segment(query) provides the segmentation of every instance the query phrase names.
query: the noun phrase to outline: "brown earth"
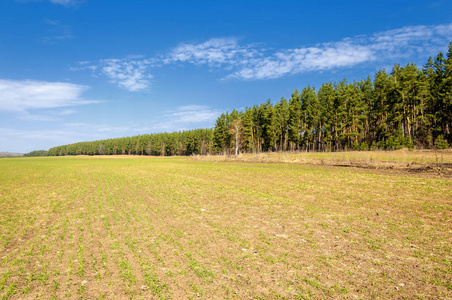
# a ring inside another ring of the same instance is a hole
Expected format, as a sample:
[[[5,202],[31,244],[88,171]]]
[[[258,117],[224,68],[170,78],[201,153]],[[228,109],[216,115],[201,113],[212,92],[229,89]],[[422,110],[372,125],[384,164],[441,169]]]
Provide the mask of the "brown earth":
[[[452,299],[452,182],[450,178],[426,173],[394,172],[388,169],[341,168],[333,165],[286,163],[246,163],[230,159],[224,162],[210,161],[191,161],[184,158],[142,158],[121,156],[122,160],[105,157],[44,158],[0,160],[0,296],[4,299],[191,299],[195,298],[214,299],[367,299],[371,298]]]

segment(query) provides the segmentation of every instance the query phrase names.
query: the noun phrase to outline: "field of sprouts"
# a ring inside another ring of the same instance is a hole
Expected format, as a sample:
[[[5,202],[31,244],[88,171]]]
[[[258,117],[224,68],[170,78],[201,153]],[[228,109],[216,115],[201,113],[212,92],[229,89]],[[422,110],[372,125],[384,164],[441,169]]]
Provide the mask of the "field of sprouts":
[[[408,298],[413,299],[452,298],[452,178],[440,175],[324,165],[230,161],[197,161],[186,158],[81,156],[73,157],[13,158],[0,160],[0,299],[317,299],[321,298],[364,299]]]

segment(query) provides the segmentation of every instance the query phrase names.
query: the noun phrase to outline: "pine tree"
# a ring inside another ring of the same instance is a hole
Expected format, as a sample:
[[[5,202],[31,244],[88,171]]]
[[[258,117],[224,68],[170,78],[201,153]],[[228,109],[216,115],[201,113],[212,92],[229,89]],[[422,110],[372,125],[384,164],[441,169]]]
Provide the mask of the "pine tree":
[[[217,120],[215,125],[214,132],[214,146],[218,152],[223,152],[221,153],[226,154],[227,145],[227,141],[228,137],[227,130],[226,115],[223,113]]]
[[[283,96],[280,101],[275,105],[275,111],[277,123],[277,134],[276,139],[278,140],[277,149],[281,151],[286,151],[288,142],[288,133],[289,111],[289,105],[286,99]]]
[[[254,143],[254,134],[253,136],[254,130],[253,113],[251,108],[247,107],[243,116],[243,149],[247,152],[254,152],[256,151]]]
[[[290,150],[295,150],[299,149],[301,138],[300,139],[301,131],[301,100],[300,93],[296,89],[292,94],[292,95],[289,101],[289,110],[288,133],[288,137]]]
[[[301,95],[301,111],[302,115],[301,119],[302,127],[302,142],[305,146],[306,150],[316,150],[316,145],[321,137],[320,126],[320,109],[318,100],[317,95],[315,91],[312,87],[308,86],[303,89]]]
[[[373,98],[373,102],[370,109],[372,111],[370,123],[373,128],[374,134],[373,140],[376,141],[377,145],[380,145],[380,148],[384,147],[385,140],[387,139],[389,133],[388,118],[389,105],[388,100],[388,96],[390,88],[390,83],[389,76],[384,69],[378,71],[375,75],[374,83]]]
[[[452,40],[449,45],[447,56],[445,63],[444,73],[443,80],[442,84],[444,92],[444,100],[443,122],[442,133],[443,131],[446,141],[452,144]]]

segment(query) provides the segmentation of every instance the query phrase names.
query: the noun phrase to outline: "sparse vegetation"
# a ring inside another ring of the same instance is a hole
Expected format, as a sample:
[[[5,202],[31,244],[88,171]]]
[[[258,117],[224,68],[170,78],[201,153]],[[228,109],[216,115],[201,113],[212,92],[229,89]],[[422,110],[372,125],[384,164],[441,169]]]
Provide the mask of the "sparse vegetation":
[[[28,298],[46,299],[85,298],[89,299],[140,298],[152,297],[162,299],[190,298],[283,299],[358,298],[452,298],[452,221],[452,179],[437,172],[399,172],[395,169],[371,169],[334,167],[329,161],[358,161],[357,155],[366,155],[368,162],[435,163],[435,152],[397,151],[383,152],[274,154],[252,159],[243,156],[229,161],[197,161],[185,158],[163,158],[130,156],[58,157],[0,159],[0,298],[5,299]],[[444,164],[451,164],[450,152],[444,152]],[[313,164],[285,163],[294,160],[305,161],[312,160]]]

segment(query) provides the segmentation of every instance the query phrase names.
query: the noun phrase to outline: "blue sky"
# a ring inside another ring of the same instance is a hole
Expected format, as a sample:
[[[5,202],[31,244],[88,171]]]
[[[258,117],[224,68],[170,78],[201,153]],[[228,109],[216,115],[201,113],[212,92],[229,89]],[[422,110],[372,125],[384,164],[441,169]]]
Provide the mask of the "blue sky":
[[[394,63],[406,64],[414,61],[420,68],[431,57],[446,49],[452,38],[452,1],[263,1],[195,1],[3,0],[0,4],[0,151],[25,152],[76,142],[160,132],[212,127],[217,117],[223,112],[259,104],[270,98],[275,103],[282,97],[289,98],[292,91],[309,85],[318,87],[324,82],[337,82],[345,78],[351,81],[372,77],[378,69],[386,68],[389,73]]]

